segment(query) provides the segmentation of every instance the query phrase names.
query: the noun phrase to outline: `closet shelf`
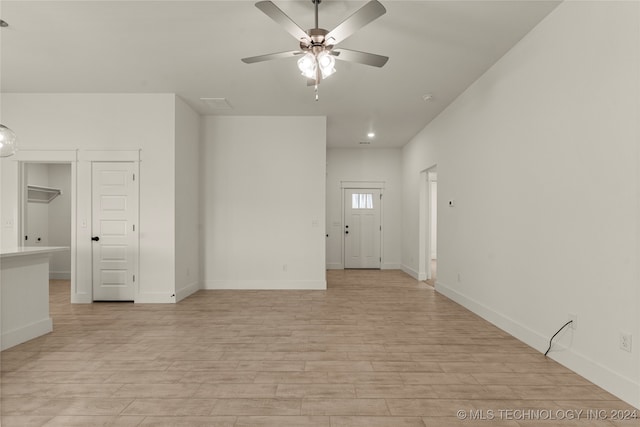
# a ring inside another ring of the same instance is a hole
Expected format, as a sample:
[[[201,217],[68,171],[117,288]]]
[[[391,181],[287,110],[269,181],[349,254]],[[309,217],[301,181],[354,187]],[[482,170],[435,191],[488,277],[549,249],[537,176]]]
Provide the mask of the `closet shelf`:
[[[27,202],[45,203],[49,203],[58,196],[62,194],[60,189],[51,188],[32,185],[27,185]]]

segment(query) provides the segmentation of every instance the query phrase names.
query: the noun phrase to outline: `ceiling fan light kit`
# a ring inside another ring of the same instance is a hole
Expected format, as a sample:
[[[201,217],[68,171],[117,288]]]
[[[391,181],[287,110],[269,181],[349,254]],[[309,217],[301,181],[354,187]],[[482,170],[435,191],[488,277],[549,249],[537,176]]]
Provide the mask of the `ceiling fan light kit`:
[[[10,129],[4,125],[0,124],[0,157],[8,157],[16,153],[17,149],[16,143],[17,139],[15,133]]]
[[[308,78],[315,78],[316,73],[317,63],[315,56],[311,53],[307,53],[297,61],[297,63],[302,75]]]
[[[346,49],[335,49],[336,45],[364,26],[386,13],[384,6],[376,0],[371,0],[331,31],[318,27],[318,6],[321,0],[311,0],[315,6],[315,28],[305,31],[299,26],[271,1],[259,1],[254,5],[290,33],[299,43],[299,50],[289,51],[245,58],[241,60],[247,64],[283,58],[301,56],[296,63],[302,75],[307,78],[309,86],[315,86],[316,100],[318,100],[317,92],[319,83],[336,72],[335,65],[336,59],[364,64],[369,66],[382,67],[388,62],[389,57]]]

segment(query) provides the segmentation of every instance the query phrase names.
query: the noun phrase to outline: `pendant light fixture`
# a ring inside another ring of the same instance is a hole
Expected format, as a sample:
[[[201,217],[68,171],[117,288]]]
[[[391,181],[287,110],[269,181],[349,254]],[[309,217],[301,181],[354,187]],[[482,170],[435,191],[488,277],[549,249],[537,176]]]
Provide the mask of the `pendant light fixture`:
[[[16,144],[16,136],[14,132],[10,129],[4,125],[0,124],[0,157],[8,157],[12,155],[17,151]],[[0,27],[5,28],[9,26],[7,22],[0,19]]]
[[[0,157],[8,157],[16,153],[17,149],[16,144],[17,139],[15,134],[12,130],[5,126],[0,124]]]

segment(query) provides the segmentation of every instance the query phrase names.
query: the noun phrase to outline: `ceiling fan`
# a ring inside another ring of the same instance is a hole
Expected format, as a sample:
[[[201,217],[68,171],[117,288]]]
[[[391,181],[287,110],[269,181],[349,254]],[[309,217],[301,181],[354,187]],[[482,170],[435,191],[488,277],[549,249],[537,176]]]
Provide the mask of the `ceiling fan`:
[[[317,86],[321,80],[330,76],[335,72],[335,59],[354,62],[377,67],[381,67],[385,65],[389,58],[384,56],[342,48],[337,49],[335,46],[364,26],[386,13],[384,6],[378,0],[371,0],[331,31],[319,27],[318,20],[318,5],[323,0],[311,0],[315,6],[315,28],[305,31],[271,1],[258,1],[255,6],[280,25],[299,41],[299,49],[290,51],[269,54],[245,58],[241,60],[247,64],[277,59],[300,56],[298,60],[298,66],[301,72],[308,80],[308,85],[315,85],[317,99]]]

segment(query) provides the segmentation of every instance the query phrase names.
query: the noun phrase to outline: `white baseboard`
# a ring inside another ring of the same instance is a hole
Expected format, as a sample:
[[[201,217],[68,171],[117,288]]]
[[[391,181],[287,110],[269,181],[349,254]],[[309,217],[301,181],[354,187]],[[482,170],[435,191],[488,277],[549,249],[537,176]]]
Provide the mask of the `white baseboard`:
[[[200,289],[199,282],[192,282],[181,288],[176,290],[176,302],[178,302],[189,296],[194,293]]]
[[[16,329],[2,333],[0,337],[0,350],[4,350],[51,332],[53,329],[52,319],[49,317]]]
[[[231,290],[235,289],[238,290],[327,290],[326,280],[239,280],[209,280],[204,283],[203,289],[216,290],[220,290],[224,289]]]
[[[419,280],[419,276],[418,272],[408,266],[403,264],[400,269],[404,272],[408,274],[417,280]]]
[[[381,265],[381,270],[398,270],[402,268],[401,264],[397,263],[385,263]],[[341,263],[330,263],[326,265],[326,269],[329,270],[340,270],[345,269],[344,265]]]
[[[549,357],[571,370],[636,408],[640,409],[640,384],[629,379],[594,361],[580,353],[570,349],[566,349],[565,351],[557,352],[550,351]]]
[[[569,348],[559,352],[550,352],[549,357],[626,402],[640,409],[640,384],[622,376],[608,368]],[[447,297],[488,321],[526,344],[543,353],[548,345],[549,338],[523,325],[460,293],[451,287],[441,282],[436,282],[436,291]]]
[[[49,279],[52,280],[71,280],[71,272],[69,271],[50,271],[49,274]]]
[[[165,293],[156,292],[158,293],[152,293],[149,292],[145,293],[141,293],[135,298],[134,303],[139,304],[154,303],[158,303],[162,304],[164,303],[171,304],[176,302],[176,296],[169,293],[163,292]]]
[[[94,301],[92,301],[92,297],[90,294],[84,293],[78,293],[76,294],[72,293],[71,296],[71,303],[74,304],[90,304]]]

